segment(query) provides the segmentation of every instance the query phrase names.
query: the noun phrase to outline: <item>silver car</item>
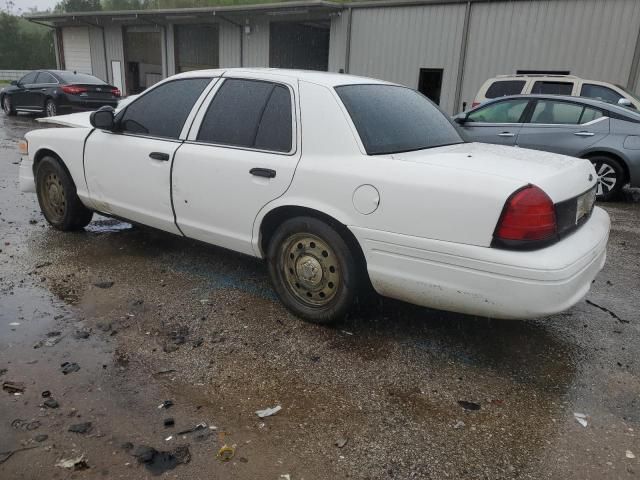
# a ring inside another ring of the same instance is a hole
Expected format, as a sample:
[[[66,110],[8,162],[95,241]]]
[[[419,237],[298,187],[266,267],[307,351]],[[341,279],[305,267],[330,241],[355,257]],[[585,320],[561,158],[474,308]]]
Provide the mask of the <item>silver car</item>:
[[[517,95],[489,101],[469,111],[455,115],[454,120],[470,141],[515,146],[552,152],[588,159],[594,163],[598,176],[597,197],[602,200],[613,200],[627,182],[633,187],[640,187],[640,114],[625,108],[588,98],[551,95]]]

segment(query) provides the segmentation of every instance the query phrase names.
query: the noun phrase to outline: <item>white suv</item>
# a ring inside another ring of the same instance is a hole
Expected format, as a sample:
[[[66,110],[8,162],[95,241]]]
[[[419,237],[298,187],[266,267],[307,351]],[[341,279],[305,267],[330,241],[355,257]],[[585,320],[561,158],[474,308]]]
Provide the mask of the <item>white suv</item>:
[[[601,81],[587,80],[572,75],[530,74],[518,74],[516,75],[500,75],[486,81],[480,89],[473,103],[472,108],[489,99],[512,95],[527,94],[551,94],[587,97],[630,108],[640,110],[640,98],[623,87]]]

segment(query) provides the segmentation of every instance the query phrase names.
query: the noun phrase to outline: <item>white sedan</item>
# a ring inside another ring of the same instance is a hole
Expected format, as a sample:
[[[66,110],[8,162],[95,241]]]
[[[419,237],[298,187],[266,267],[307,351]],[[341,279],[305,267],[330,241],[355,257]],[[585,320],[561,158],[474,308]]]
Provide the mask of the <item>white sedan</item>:
[[[229,69],[188,72],[165,79],[115,113],[107,108],[73,121],[77,128],[43,129],[27,133],[20,170],[22,190],[36,192],[44,216],[53,227],[64,231],[84,228],[95,211],[265,259],[273,285],[282,302],[296,315],[315,322],[329,322],[344,316],[369,281],[379,294],[428,307],[496,318],[532,318],[566,310],[583,298],[604,262],[610,223],[607,213],[594,206],[596,176],[591,162],[538,151],[464,142],[451,122],[430,101],[412,89],[382,81],[338,74],[276,70]]]

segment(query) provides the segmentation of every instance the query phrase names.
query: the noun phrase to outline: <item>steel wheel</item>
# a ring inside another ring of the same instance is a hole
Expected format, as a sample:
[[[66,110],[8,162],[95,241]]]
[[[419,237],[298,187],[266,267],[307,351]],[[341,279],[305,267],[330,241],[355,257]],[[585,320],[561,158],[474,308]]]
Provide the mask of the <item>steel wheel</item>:
[[[341,277],[339,263],[335,254],[326,242],[314,235],[307,233],[301,233],[290,236],[282,245],[281,254],[282,258],[281,263],[284,270],[283,274],[287,288],[293,296],[303,303],[310,307],[320,308],[330,304],[340,287]]]
[[[598,177],[596,191],[596,195],[601,196],[607,196],[610,192],[614,190],[618,181],[617,173],[612,166],[604,162],[597,162],[595,166]]]
[[[42,207],[46,217],[54,221],[61,222],[64,218],[66,207],[66,200],[64,187],[61,180],[56,173],[52,172],[47,175],[44,181],[44,189],[42,197]]]
[[[52,100],[48,100],[46,104],[45,111],[46,109],[46,116],[49,117],[56,116],[57,114],[57,109],[55,104]]]

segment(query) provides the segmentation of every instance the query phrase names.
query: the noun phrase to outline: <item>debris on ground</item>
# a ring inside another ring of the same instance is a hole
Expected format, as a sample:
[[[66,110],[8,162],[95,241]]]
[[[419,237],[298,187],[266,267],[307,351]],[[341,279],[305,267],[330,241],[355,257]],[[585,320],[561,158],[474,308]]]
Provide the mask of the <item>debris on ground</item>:
[[[17,429],[15,430],[31,431],[35,430],[41,426],[40,421],[36,420],[29,422],[26,420],[17,418],[19,419],[14,419],[11,423],[12,428]]]
[[[159,406],[158,404],[158,409],[162,409],[163,408],[167,409],[171,407],[174,404],[172,400],[164,400]]]
[[[147,469],[154,475],[159,475],[169,470],[174,469],[177,465],[189,463],[191,456],[187,445],[177,446],[174,450],[166,452],[157,450],[148,446],[140,445],[131,452],[132,456],[136,457],[139,463],[144,464]]]
[[[84,454],[83,454],[78,457],[66,459],[62,459],[55,464],[55,466],[76,471],[85,470],[90,468]]]
[[[80,367],[77,363],[73,362],[65,362],[61,364],[61,370],[64,375],[66,375],[70,373],[76,372],[81,369],[80,368]]]
[[[291,480],[291,478],[290,474],[281,474],[280,476],[280,480]]]
[[[208,425],[204,422],[198,424],[192,428],[178,432],[177,435],[183,435],[201,430],[207,429]]]
[[[20,326],[20,323],[18,322],[13,322],[9,323],[9,326]]]
[[[221,462],[227,462],[231,460],[234,456],[235,454],[235,445],[231,446],[229,446],[226,444],[220,448],[216,456]]]
[[[25,389],[25,387],[24,383],[18,382],[9,381],[5,381],[2,385],[2,389],[7,392],[11,394],[20,394],[24,393]]]
[[[172,427],[175,425],[175,421],[174,418],[167,418],[163,421],[165,428]]]
[[[43,405],[47,408],[54,409],[59,407],[59,402],[52,398],[47,398],[43,403]]]
[[[68,430],[70,432],[82,434],[84,434],[91,430],[92,426],[92,422],[82,422],[84,423],[75,424],[70,426]]]
[[[60,332],[48,332],[47,335],[48,339],[39,341],[32,346],[35,350],[44,346],[48,347],[52,347],[61,341],[62,337],[60,336]]]
[[[602,311],[607,313],[612,317],[617,320],[621,323],[630,323],[630,321],[625,319],[620,318],[617,314],[607,308],[597,304],[587,299],[586,303],[599,309]]]
[[[271,408],[267,408],[263,410],[259,410],[255,412],[256,414],[259,418],[263,418],[268,417],[274,415],[280,411],[282,407],[279,405]]]
[[[588,425],[587,419],[587,415],[582,413],[574,412],[574,417],[578,423],[584,427],[587,427]]]
[[[32,447],[25,447],[3,452],[0,452],[0,464],[1,464],[7,461],[10,457],[16,453],[27,450],[30,450],[38,447],[34,446],[30,446]]]
[[[333,444],[339,448],[343,448],[348,442],[348,437],[344,436],[340,436]]]
[[[464,421],[458,420],[453,426],[454,429],[460,429],[465,427],[466,425]]]
[[[90,334],[90,331],[88,330],[82,329],[84,330],[77,330],[74,334],[74,338],[77,339],[85,339],[89,338]]]
[[[636,458],[635,454],[631,451],[630,450],[626,450],[625,454],[626,458],[630,459],[634,459]]]
[[[470,411],[476,411],[481,409],[481,405],[475,402],[467,401],[463,400],[459,400],[458,403],[463,409]]]
[[[98,288],[105,289],[111,288],[114,284],[114,282],[112,281],[101,281],[99,282],[95,282],[93,285]]]
[[[34,441],[38,442],[42,442],[47,440],[48,439],[48,435],[46,434],[39,434],[34,437]]]
[[[41,393],[42,398],[47,398],[51,396],[51,392],[48,390],[46,390]]]

